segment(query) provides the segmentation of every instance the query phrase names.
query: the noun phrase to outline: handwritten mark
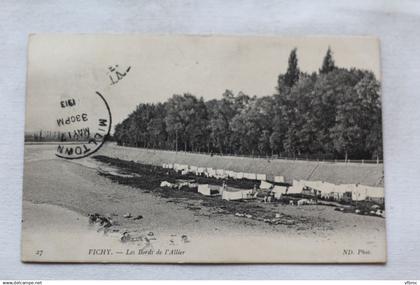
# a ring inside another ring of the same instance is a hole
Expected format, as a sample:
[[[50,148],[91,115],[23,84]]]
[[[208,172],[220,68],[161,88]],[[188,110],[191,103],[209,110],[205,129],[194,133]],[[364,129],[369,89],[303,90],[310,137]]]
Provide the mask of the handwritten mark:
[[[131,68],[131,66],[130,66],[124,70],[126,71],[121,72],[119,66],[117,65],[113,65],[115,66],[109,66],[108,69],[109,78],[111,82],[110,85],[114,85],[116,84],[125,77],[130,70]]]

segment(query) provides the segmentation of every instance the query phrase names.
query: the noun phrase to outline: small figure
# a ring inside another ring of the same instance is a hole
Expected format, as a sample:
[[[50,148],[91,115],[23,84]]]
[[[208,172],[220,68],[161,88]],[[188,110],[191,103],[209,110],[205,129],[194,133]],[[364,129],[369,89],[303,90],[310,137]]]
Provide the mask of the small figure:
[[[181,238],[182,242],[187,243],[189,243],[190,242],[187,236],[188,235],[182,235]]]

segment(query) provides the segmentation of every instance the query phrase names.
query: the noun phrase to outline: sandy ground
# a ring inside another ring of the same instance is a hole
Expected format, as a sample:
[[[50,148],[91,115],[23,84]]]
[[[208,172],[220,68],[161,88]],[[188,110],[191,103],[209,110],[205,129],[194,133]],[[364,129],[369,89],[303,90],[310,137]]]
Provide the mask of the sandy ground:
[[[381,218],[340,213],[330,207],[317,205],[300,207],[290,206],[281,206],[269,208],[275,213],[283,213],[297,218],[306,217],[314,222],[291,225],[271,225],[255,220],[218,213],[202,206],[200,210],[194,208],[199,201],[175,200],[161,197],[127,186],[117,184],[98,174],[98,168],[107,168],[90,158],[74,161],[59,159],[54,156],[55,147],[44,145],[25,145],[25,165],[24,169],[22,259],[26,261],[101,262],[358,262],[382,262],[386,260],[385,247],[385,220]],[[90,212],[111,216],[116,225],[105,232],[97,226],[89,224],[87,216]],[[127,232],[136,240],[124,244],[120,241],[123,232]],[[126,213],[144,216],[139,220],[127,219],[122,216]],[[99,252],[92,249],[110,249],[109,253]],[[38,251],[43,250],[42,256]]]

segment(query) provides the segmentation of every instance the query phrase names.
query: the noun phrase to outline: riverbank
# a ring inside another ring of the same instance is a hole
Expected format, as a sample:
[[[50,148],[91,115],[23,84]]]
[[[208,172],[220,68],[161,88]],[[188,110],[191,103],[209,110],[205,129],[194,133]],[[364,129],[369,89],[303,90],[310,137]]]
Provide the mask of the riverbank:
[[[45,204],[59,206],[78,213],[85,218],[73,222],[88,225],[88,215],[94,213],[111,217],[114,225],[107,230],[101,229],[101,235],[109,235],[113,250],[142,248],[146,245],[155,249],[177,249],[185,251],[185,255],[163,256],[127,255],[93,256],[88,255],[88,244],[81,243],[71,248],[72,255],[65,254],[63,250],[52,250],[43,260],[54,260],[75,261],[82,261],[135,262],[257,262],[333,262],[382,261],[385,257],[385,220],[380,218],[345,214],[334,211],[333,207],[315,205],[299,208],[286,205],[273,208],[272,214],[283,214],[298,219],[314,220],[313,222],[293,225],[272,225],[259,221],[224,213],[218,213],[214,208],[203,205],[204,199],[190,199],[186,197],[164,197],[156,195],[150,191],[116,183],[98,173],[99,168],[109,167],[89,158],[72,161],[54,158],[54,147],[38,146],[25,146],[25,167],[23,200],[45,210],[37,205]],[[60,235],[73,236],[71,232],[77,232],[71,227],[57,227],[53,224],[50,231],[61,234],[58,236],[40,233],[45,246],[54,242],[66,246],[66,239]],[[23,250],[23,260],[42,260],[32,255],[34,248],[27,241],[26,237],[32,236],[32,230],[24,231]],[[360,248],[370,249],[371,253],[365,256],[344,256],[342,250],[348,247],[356,250]],[[27,221],[33,214],[24,203],[23,220]],[[126,231],[133,239],[129,243],[122,243],[121,238]],[[32,221],[34,229],[46,222],[36,219]],[[99,238],[93,238],[97,246],[102,247],[103,241]],[[69,224],[69,221],[58,219],[57,223]],[[98,154],[106,154],[107,145]],[[128,213],[132,214],[130,218],[123,217]],[[133,219],[141,214],[142,219]]]

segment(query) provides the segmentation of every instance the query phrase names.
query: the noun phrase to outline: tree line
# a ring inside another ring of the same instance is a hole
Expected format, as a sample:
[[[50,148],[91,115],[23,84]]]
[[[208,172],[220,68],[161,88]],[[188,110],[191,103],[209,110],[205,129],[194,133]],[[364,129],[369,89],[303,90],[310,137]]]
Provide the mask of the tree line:
[[[147,148],[241,155],[277,155],[291,157],[299,157],[333,159],[382,159],[382,128],[380,90],[380,84],[373,72],[354,68],[340,68],[335,65],[332,50],[328,48],[320,69],[310,74],[299,70],[297,48],[290,52],[287,72],[278,76],[275,94],[262,97],[251,96],[241,92],[235,94],[230,90],[226,90],[219,99],[205,100],[188,93],[174,95],[165,102],[154,104],[139,104],[133,112],[122,122],[116,125],[113,137],[119,145]]]
[[[45,130],[33,131],[29,131],[25,132],[24,137],[24,141],[27,142],[62,142],[66,141],[70,142],[70,141],[74,142],[79,141],[87,141],[90,137],[89,129],[88,128],[84,128],[82,129],[78,129],[84,132],[79,136],[75,135],[69,136],[69,132],[55,131]]]

